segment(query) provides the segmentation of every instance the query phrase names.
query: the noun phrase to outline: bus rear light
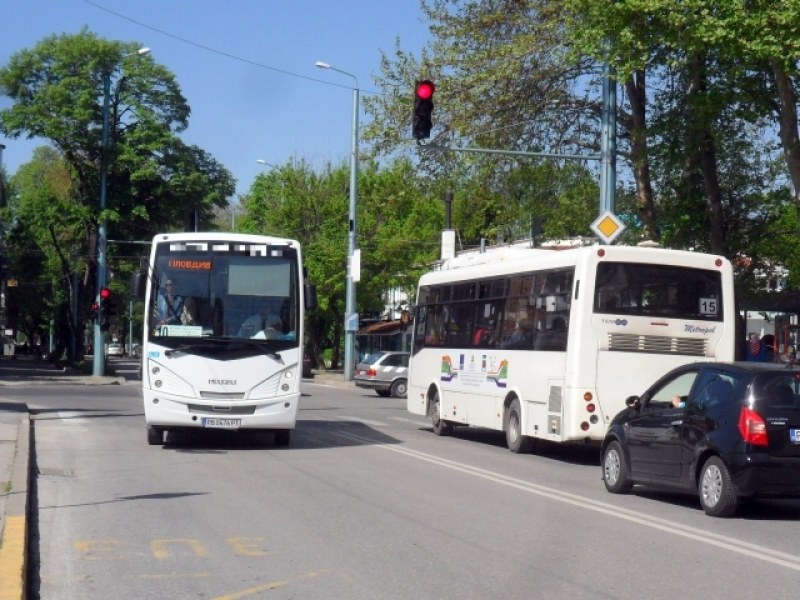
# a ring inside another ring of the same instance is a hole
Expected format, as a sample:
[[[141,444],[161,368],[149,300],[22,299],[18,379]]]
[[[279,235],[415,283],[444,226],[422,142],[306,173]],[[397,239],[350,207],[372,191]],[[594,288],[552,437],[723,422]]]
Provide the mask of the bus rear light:
[[[596,408],[594,404],[592,403],[590,403],[586,405],[586,410],[590,413],[594,413],[594,412]]]
[[[598,415],[594,414],[590,417],[590,423],[593,424],[593,425],[598,423],[599,421]]]
[[[589,427],[590,429],[590,424],[587,422],[585,421],[581,423],[580,427],[582,431],[588,431]]]
[[[715,265],[718,267],[721,267],[723,263],[723,261],[719,258],[718,257],[715,261]]]
[[[597,255],[600,257],[604,257],[605,255],[605,250],[601,248],[597,250]]]
[[[590,391],[586,391],[583,396],[583,399],[588,402],[592,400],[593,399],[593,395]]]

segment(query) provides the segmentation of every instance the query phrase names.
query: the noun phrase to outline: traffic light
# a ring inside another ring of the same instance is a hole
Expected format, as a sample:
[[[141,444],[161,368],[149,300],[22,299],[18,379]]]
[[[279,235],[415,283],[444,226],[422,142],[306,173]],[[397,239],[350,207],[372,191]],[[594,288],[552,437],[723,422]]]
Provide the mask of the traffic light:
[[[99,313],[99,303],[95,302],[94,301],[91,305],[90,310],[90,318],[94,321],[98,319]]]
[[[415,90],[414,107],[412,129],[413,137],[418,140],[429,138],[432,125],[432,115],[434,104],[432,99],[435,90],[435,86],[433,82],[429,80],[416,81]]]
[[[110,326],[110,307],[112,300],[112,293],[110,289],[105,287],[100,289],[99,294],[98,325],[102,331],[107,331]]]

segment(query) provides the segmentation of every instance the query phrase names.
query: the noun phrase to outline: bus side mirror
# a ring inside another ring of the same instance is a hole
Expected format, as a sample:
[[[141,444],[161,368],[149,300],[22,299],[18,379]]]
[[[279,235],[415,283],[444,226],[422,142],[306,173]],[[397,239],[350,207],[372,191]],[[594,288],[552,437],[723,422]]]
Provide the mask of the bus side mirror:
[[[317,308],[317,294],[316,285],[307,283],[304,286],[304,290],[305,310],[313,310]]]

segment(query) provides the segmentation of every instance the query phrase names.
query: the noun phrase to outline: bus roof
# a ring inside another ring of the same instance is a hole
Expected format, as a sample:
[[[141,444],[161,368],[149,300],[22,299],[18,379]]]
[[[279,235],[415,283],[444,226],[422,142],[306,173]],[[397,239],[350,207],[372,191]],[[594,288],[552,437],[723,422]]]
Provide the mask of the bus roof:
[[[475,270],[477,276],[488,276],[492,270],[499,275],[540,268],[544,269],[578,264],[578,260],[595,255],[600,259],[639,262],[659,262],[679,264],[697,268],[718,268],[729,261],[722,256],[684,250],[666,249],[661,247],[641,246],[603,245],[595,244],[590,246],[565,247],[561,246],[554,249],[534,248],[528,246],[516,245],[489,248],[483,252],[473,252],[463,253],[453,258],[442,261],[437,268],[422,277],[425,281],[429,278],[438,281],[456,280],[472,276],[470,271]]]

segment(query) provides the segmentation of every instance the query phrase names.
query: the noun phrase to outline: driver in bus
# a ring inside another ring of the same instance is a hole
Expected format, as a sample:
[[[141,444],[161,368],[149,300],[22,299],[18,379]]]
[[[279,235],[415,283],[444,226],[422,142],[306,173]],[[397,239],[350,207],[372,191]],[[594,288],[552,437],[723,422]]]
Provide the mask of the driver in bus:
[[[270,302],[264,299],[259,306],[258,313],[251,316],[244,320],[237,334],[238,337],[245,337],[250,338],[257,337],[263,339],[275,339],[281,337],[282,322],[278,314],[274,311]]]
[[[156,308],[157,314],[157,325],[179,324],[183,306],[183,299],[180,295],[176,294],[174,284],[171,278],[167,278],[165,282],[163,292],[158,295]]]

